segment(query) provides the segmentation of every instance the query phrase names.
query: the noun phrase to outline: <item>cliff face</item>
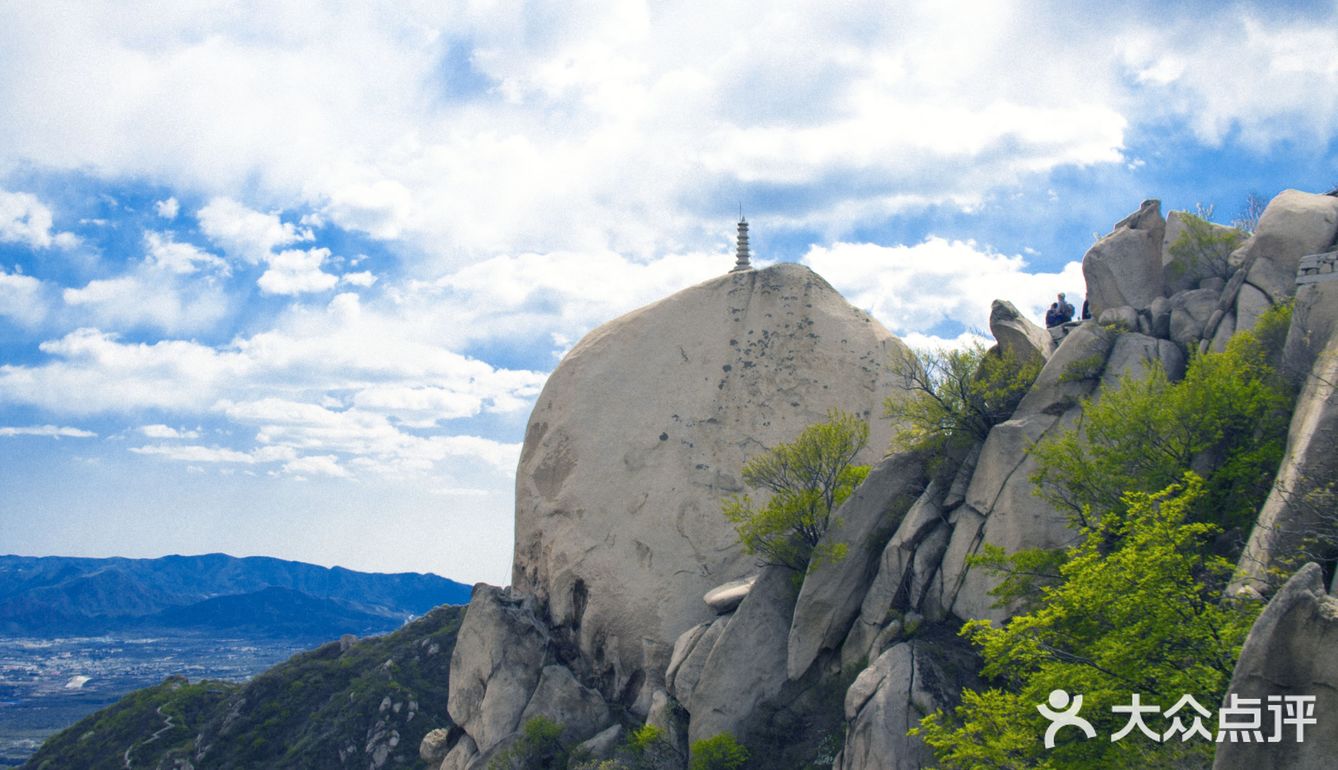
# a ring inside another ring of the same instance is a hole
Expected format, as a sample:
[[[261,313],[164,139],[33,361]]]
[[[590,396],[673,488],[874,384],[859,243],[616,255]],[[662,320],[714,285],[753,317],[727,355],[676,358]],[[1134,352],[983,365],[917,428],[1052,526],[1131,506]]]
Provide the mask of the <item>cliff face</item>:
[[[1285,355],[1304,385],[1279,480],[1332,478],[1335,408],[1332,396],[1333,253],[1338,227],[1338,198],[1286,191],[1268,206],[1254,235],[1229,254],[1196,255],[1174,246],[1190,223],[1177,215],[1163,220],[1157,201],[1147,201],[1088,252],[1083,266],[1096,319],[1049,332],[1033,327],[1005,302],[997,303],[990,323],[1000,346],[1044,362],[1039,375],[1010,419],[931,482],[925,458],[909,452],[885,458],[835,514],[824,544],[848,554],[809,572],[796,592],[788,574],[766,567],[753,582],[707,590],[755,571],[719,510],[722,498],[743,491],[736,474],[748,456],[793,437],[833,406],[876,416],[882,399],[895,393],[886,364],[905,348],[804,268],[789,265],[717,278],[599,328],[577,346],[550,379],[531,419],[518,475],[514,587],[477,587],[452,662],[450,713],[463,730],[453,737],[441,770],[477,770],[516,742],[521,725],[535,714],[552,718],[597,756],[607,756],[620,729],[646,722],[661,728],[683,761],[690,741],[725,732],[770,751],[761,768],[820,757],[840,770],[918,767],[928,754],[905,730],[935,708],[950,707],[973,674],[971,655],[950,631],[964,619],[1009,617],[989,594],[996,580],[968,560],[988,543],[1008,550],[1061,547],[1073,538],[1066,516],[1032,494],[1030,445],[1081,420],[1081,399],[1157,363],[1175,380],[1195,352],[1217,349],[1278,302],[1297,301]],[[1257,564],[1274,564],[1289,548],[1285,535],[1306,523],[1290,488],[1279,488],[1267,506],[1246,555]],[[875,419],[871,448],[886,447],[890,426]]]

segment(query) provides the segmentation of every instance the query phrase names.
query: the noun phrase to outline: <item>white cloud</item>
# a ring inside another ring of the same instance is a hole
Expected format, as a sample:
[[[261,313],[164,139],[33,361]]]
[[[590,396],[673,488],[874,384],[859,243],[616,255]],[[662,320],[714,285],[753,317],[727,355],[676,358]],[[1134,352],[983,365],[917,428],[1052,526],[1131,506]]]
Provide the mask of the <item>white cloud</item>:
[[[337,478],[350,478],[350,473],[340,465],[336,456],[332,455],[311,455],[292,460],[284,464],[283,471],[288,474],[301,477],[314,476],[325,476]]]
[[[262,461],[283,462],[310,456],[334,455],[345,471],[391,475],[437,473],[447,466],[476,463],[488,473],[511,473],[519,448],[442,427],[442,422],[487,413],[513,413],[533,401],[545,377],[540,373],[497,368],[447,349],[419,319],[363,308],[357,295],[346,292],[321,309],[295,306],[276,328],[217,347],[183,339],[134,344],[95,329],[81,329],[39,346],[51,360],[37,365],[0,364],[0,400],[70,414],[132,414],[147,408],[180,415],[216,416],[253,431],[258,448],[288,452]],[[135,451],[196,463],[224,460],[254,464],[263,460],[246,450],[157,443]],[[148,438],[176,440],[198,437],[161,424],[140,429]]]
[[[203,269],[212,269],[225,276],[230,273],[227,263],[218,257],[188,243],[176,242],[171,235],[149,231],[145,233],[145,243],[147,252],[146,261],[150,266],[156,267],[181,275],[193,273]]]
[[[0,317],[7,317],[24,326],[32,327],[41,323],[47,315],[48,305],[44,292],[43,282],[30,276],[7,272],[0,266]]]
[[[379,277],[368,271],[344,273],[339,280],[342,283],[365,288],[374,285],[377,281]]]
[[[200,435],[199,431],[189,430],[179,430],[170,426],[162,424],[152,424],[142,426],[138,429],[140,433],[149,438],[162,439],[180,439],[191,440],[198,439]]]
[[[128,16],[111,4],[83,6],[78,14],[33,7],[0,33],[0,98],[12,115],[0,124],[0,160],[150,177],[219,195],[200,212],[201,225],[232,257],[258,263],[302,238],[301,228],[228,199],[243,189],[268,208],[315,209],[332,223],[410,242],[441,266],[499,253],[612,250],[639,257],[700,246],[713,228],[699,210],[760,182],[795,189],[784,219],[841,234],[852,211],[879,215],[925,205],[970,206],[1031,174],[1061,167],[1120,162],[1131,129],[1189,120],[1205,138],[1221,138],[1233,125],[1260,142],[1331,137],[1338,117],[1332,52],[1338,39],[1334,10],[1268,14],[1238,4],[1203,13],[1191,7],[1090,23],[1088,12],[1022,3],[787,5],[764,14],[742,4],[699,5],[592,2],[548,7],[541,33],[533,23],[534,8],[444,4],[389,15],[366,9],[273,5],[251,15],[191,5]]]
[[[330,250],[326,248],[315,248],[304,250],[285,250],[269,257],[267,261],[269,266],[257,282],[262,292],[268,294],[289,295],[324,291],[334,287],[339,280],[337,276],[321,271],[321,266],[330,255]]]
[[[291,223],[282,222],[277,214],[255,211],[227,197],[214,198],[196,214],[203,233],[232,257],[252,264],[260,264],[270,260],[274,249],[311,238],[310,231],[300,231]]]
[[[78,244],[78,238],[71,233],[65,232],[52,233],[53,219],[52,211],[33,194],[0,190],[0,242],[16,242],[34,249],[44,249],[52,247],[70,248]]]
[[[124,329],[153,328],[169,332],[200,331],[210,328],[229,311],[227,296],[218,284],[210,281],[181,281],[171,273],[153,269],[152,263],[147,263],[129,273],[116,278],[95,280],[80,288],[65,288],[62,293],[63,302],[74,312],[78,323],[91,323],[103,328]]]
[[[856,306],[867,310],[900,336],[917,335],[933,346],[962,345],[968,338],[944,340],[933,333],[943,323],[964,325],[967,332],[978,329],[988,334],[989,310],[994,299],[1007,299],[1038,324],[1043,321],[1045,310],[1058,292],[1066,292],[1070,301],[1080,306],[1084,282],[1079,261],[1069,262],[1057,273],[1027,272],[1025,258],[1000,254],[971,242],[953,241],[932,237],[916,245],[887,246],[865,243],[837,243],[829,247],[812,247],[802,261],[821,274]]]
[[[178,216],[179,210],[179,203],[175,197],[169,197],[169,198],[155,202],[154,207],[156,214],[163,219],[172,220]]]
[[[78,428],[50,425],[42,425],[40,426],[16,427],[0,427],[0,437],[32,436],[60,438],[66,437],[75,438],[86,438],[97,437],[96,433]]]

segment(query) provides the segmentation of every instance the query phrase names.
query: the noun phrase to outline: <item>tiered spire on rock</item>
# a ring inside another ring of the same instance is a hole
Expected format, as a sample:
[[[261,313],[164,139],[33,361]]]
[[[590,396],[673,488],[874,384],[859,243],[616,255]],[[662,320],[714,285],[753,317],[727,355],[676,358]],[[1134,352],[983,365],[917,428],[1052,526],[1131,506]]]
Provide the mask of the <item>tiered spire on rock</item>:
[[[730,272],[738,272],[747,271],[753,269],[750,264],[750,254],[748,230],[748,224],[745,218],[741,215],[737,226],[738,230],[737,241],[736,263]]]

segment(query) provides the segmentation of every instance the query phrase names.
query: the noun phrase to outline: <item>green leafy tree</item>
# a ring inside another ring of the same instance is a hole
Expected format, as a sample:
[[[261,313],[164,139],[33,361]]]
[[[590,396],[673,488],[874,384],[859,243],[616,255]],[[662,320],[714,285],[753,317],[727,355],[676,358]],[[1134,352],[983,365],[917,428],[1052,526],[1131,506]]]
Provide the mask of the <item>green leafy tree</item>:
[[[681,759],[663,730],[655,725],[646,724],[629,734],[627,745],[631,760],[632,770],[667,770],[681,765]]]
[[[711,738],[699,740],[692,744],[690,753],[692,757],[689,770],[738,770],[747,763],[749,755],[747,749],[728,733],[721,733]]]
[[[1039,359],[1023,359],[1011,351],[989,350],[978,344],[958,350],[917,350],[893,361],[893,376],[903,395],[887,398],[884,403],[884,415],[904,426],[894,438],[894,449],[924,448],[932,451],[951,454],[962,451],[986,437],[993,426],[1009,418],[1039,373],[1042,363]]]
[[[1193,356],[1182,381],[1172,382],[1156,363],[1143,378],[1122,377],[1117,387],[1103,390],[1098,399],[1084,401],[1081,425],[1039,443],[1033,450],[1038,469],[1032,478],[1042,497],[1086,523],[1089,516],[1100,516],[1119,507],[1126,491],[1151,492],[1167,487],[1192,468],[1208,480],[1195,518],[1218,521],[1234,537],[1249,525],[1270,486],[1283,452],[1293,392],[1273,364],[1279,328],[1286,329],[1291,308],[1283,307],[1266,313],[1255,330],[1235,334],[1224,351]]]
[[[742,469],[743,480],[748,485],[770,491],[770,498],[760,507],[747,495],[728,498],[722,512],[735,527],[745,551],[760,557],[763,565],[784,566],[802,573],[824,560],[842,558],[844,553],[819,551],[818,546],[829,525],[831,514],[867,475],[869,467],[852,464],[857,454],[868,444],[868,425],[857,417],[839,410],[832,410],[826,421],[808,427],[792,442],[780,445],[749,460]]]
[[[1216,707],[1228,686],[1238,651],[1260,606],[1223,600],[1220,592],[1232,570],[1231,561],[1212,554],[1209,543],[1220,530],[1212,523],[1192,520],[1190,514],[1207,493],[1203,480],[1191,472],[1179,483],[1153,494],[1134,492],[1123,497],[1123,509],[1082,529],[1080,542],[1068,550],[1056,584],[1043,587],[1040,607],[997,628],[988,621],[971,621],[961,631],[979,647],[985,663],[982,673],[999,685],[981,692],[967,691],[953,716],[939,711],[927,717],[916,731],[935,750],[944,768],[1148,768],[1210,763],[1214,744],[1204,741],[1151,741],[1136,730],[1116,743],[1109,738],[1124,727],[1128,717],[1110,712],[1113,705],[1129,705],[1133,693],[1165,710],[1187,693],[1210,710]],[[1088,740],[1075,728],[1059,732],[1055,749],[1046,750],[1040,740],[1049,724],[1036,709],[1056,688],[1084,696],[1081,715],[1097,729],[1098,737]],[[1163,731],[1169,726],[1150,721],[1151,729]]]
[[[1210,221],[1213,214],[1213,208],[1199,205],[1196,212],[1181,211],[1181,220],[1185,228],[1168,247],[1169,254],[1174,258],[1172,269],[1180,273],[1174,278],[1189,272],[1200,278],[1212,276],[1228,278],[1232,270],[1228,257],[1248,236],[1248,232],[1240,226],[1230,227],[1220,227]]]

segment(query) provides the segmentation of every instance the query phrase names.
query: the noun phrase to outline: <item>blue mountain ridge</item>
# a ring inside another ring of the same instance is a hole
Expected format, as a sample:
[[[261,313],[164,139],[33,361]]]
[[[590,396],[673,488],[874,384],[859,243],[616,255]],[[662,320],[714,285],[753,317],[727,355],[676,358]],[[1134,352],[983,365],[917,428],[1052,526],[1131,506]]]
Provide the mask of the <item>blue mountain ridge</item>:
[[[368,573],[266,557],[237,557],[216,553],[194,556],[167,556],[155,559],[0,556],[0,633],[25,636],[88,635],[149,629],[217,632],[233,630],[279,636],[325,638],[343,633],[367,634],[388,631],[440,604],[467,604],[471,587],[428,573]]]

